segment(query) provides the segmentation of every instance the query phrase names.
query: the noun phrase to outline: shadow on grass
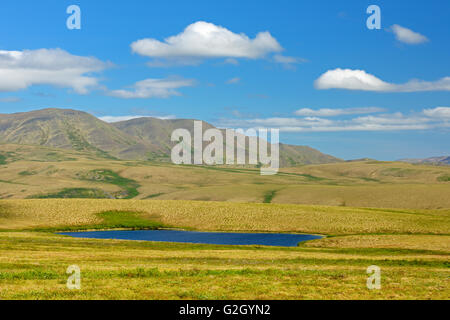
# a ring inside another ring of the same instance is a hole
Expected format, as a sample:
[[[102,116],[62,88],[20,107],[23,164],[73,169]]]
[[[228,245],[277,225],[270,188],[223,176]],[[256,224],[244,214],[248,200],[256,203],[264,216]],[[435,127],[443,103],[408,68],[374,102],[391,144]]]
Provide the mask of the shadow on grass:
[[[97,230],[120,229],[143,230],[155,230],[163,228],[169,228],[171,227],[159,222],[157,216],[150,217],[151,219],[142,218],[143,213],[123,211],[106,211],[97,214],[97,217],[101,218],[103,221],[97,224],[74,226],[65,226],[49,228],[35,228],[31,231],[46,232],[65,232],[76,231]]]

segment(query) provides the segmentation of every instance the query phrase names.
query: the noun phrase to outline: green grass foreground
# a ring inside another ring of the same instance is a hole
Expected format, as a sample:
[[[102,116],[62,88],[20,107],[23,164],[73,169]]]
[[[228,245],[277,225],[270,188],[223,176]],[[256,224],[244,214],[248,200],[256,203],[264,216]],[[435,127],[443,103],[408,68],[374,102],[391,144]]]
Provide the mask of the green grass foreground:
[[[169,201],[97,200],[56,200],[31,200],[0,201],[0,299],[447,299],[450,295],[450,219],[448,210],[435,211],[369,209],[263,204],[242,204]],[[64,231],[123,228],[134,229],[154,229],[168,226],[200,230],[240,231],[307,232],[313,230],[332,236],[304,243],[296,248],[249,246],[229,246],[112,240],[79,239],[50,233],[56,230]],[[380,266],[382,273],[382,290],[367,290],[367,268],[372,265]],[[66,271],[71,264],[81,268],[81,290],[70,290],[65,286],[69,276]]]
[[[389,249],[355,249],[299,247],[295,248],[238,247],[107,240],[76,239],[48,234],[27,232],[23,233],[0,233],[0,299],[448,299],[448,281],[449,271],[448,252]],[[380,266],[382,271],[382,290],[370,290],[366,289],[367,267],[374,264]],[[74,264],[81,268],[81,290],[67,290],[66,283],[68,276],[65,272],[68,266]]]

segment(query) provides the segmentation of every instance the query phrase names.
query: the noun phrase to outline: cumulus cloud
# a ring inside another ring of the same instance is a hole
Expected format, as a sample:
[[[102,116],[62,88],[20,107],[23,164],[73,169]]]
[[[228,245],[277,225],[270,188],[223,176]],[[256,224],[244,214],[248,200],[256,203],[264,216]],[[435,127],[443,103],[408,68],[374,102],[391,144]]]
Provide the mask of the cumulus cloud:
[[[70,88],[80,94],[84,94],[88,93],[89,89],[98,86],[98,79],[90,74],[104,69],[109,65],[93,57],[86,57],[73,55],[61,49],[40,49],[38,50],[10,51],[0,50],[0,91],[16,91],[28,88],[33,85],[51,85],[59,87]]]
[[[413,31],[409,29],[396,24],[392,26],[391,26],[390,30],[393,32],[397,40],[404,43],[409,44],[420,44],[429,41],[427,37],[419,33]]]
[[[314,84],[317,89],[337,89],[356,90],[380,92],[408,92],[431,91],[450,91],[450,77],[445,77],[436,81],[426,81],[414,79],[402,84],[395,84],[386,82],[363,70],[342,69],[338,68],[336,69],[327,71],[316,80]]]
[[[132,51],[140,55],[158,59],[161,58],[179,62],[184,61],[198,62],[200,60],[211,58],[226,58],[228,62],[233,61],[228,59],[243,58],[256,59],[265,57],[267,54],[282,51],[283,49],[276,39],[268,31],[258,33],[255,38],[251,39],[247,35],[234,33],[226,28],[202,21],[199,21],[187,26],[183,32],[160,41],[152,38],[148,38],[135,41],[131,45]]]
[[[389,83],[387,83],[370,74],[366,73],[364,70],[360,70],[342,69],[339,68],[334,70],[330,70],[320,76],[315,82],[315,87],[318,89],[328,89],[335,88],[353,90],[380,91],[387,91],[389,88]]]
[[[385,110],[383,108],[373,107],[363,107],[361,108],[347,108],[343,109],[341,108],[331,109],[327,108],[317,109],[314,110],[309,108],[303,108],[296,111],[294,113],[299,116],[310,116],[327,117],[331,117],[343,115],[366,114],[382,112]]]
[[[278,128],[284,132],[328,132],[351,131],[390,131],[413,130],[428,130],[440,128],[450,128],[450,107],[438,107],[431,109],[425,109],[420,112],[411,113],[406,115],[400,112],[387,114],[373,115],[362,116],[344,120],[328,119],[314,116],[299,118],[280,117],[247,119],[221,119],[217,126],[233,128]]]
[[[135,115],[127,115],[125,116],[103,116],[98,118],[101,120],[110,123],[132,120],[132,119],[145,118],[149,116]],[[163,120],[175,119],[176,117],[172,115],[168,115],[170,116],[152,116],[152,118],[155,118]]]
[[[148,79],[140,81],[136,83],[129,89],[112,90],[108,92],[108,95],[115,97],[126,99],[134,99],[157,98],[167,98],[171,96],[178,96],[182,94],[176,90],[183,87],[189,87],[195,85],[195,81],[191,79],[187,79],[172,77],[174,78],[158,79]]]

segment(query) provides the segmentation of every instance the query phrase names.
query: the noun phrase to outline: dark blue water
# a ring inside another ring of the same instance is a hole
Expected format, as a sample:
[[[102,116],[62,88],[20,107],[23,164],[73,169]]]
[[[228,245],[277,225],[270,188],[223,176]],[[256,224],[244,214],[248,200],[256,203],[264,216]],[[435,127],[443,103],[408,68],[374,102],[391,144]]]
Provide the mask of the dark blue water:
[[[132,240],[166,242],[189,243],[205,244],[228,245],[255,245],[272,246],[295,247],[300,242],[322,238],[323,237],[313,235],[285,234],[241,233],[226,233],[204,232],[179,231],[169,230],[150,230],[120,231],[107,231],[75,232],[61,233],[59,234],[80,238],[108,239]]]

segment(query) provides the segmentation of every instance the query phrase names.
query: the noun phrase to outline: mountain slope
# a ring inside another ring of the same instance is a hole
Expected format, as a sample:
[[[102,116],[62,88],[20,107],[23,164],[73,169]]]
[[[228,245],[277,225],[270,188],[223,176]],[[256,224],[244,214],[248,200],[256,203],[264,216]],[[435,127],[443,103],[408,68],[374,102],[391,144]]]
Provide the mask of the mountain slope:
[[[172,147],[177,143],[171,141],[172,132],[177,129],[186,129],[190,132],[192,137],[193,137],[194,120],[184,119],[168,120],[164,120],[156,118],[146,117],[113,123],[111,125],[123,132],[129,135],[137,138],[155,147],[149,155],[152,160],[167,160],[170,156]],[[202,121],[203,131],[214,127],[211,125]]]
[[[194,120],[183,119],[171,120],[164,120],[152,118],[140,118],[114,123],[111,125],[132,136],[138,137],[144,141],[158,146],[161,150],[165,150],[169,155],[175,143],[170,141],[172,132],[176,129],[183,128],[188,130],[193,138]],[[340,162],[341,160],[332,156],[324,154],[317,150],[306,146],[300,146],[280,144],[280,165],[283,167],[305,164],[318,164]],[[206,122],[202,121],[203,131],[216,127]],[[225,130],[221,129],[223,135],[225,138]],[[246,141],[248,147],[248,138]],[[248,151],[246,155],[248,158]],[[208,143],[204,143],[206,146]]]
[[[87,113],[74,110],[48,109],[42,110],[20,113],[0,115],[0,143],[7,143],[29,145],[38,145],[50,147],[80,151],[89,151],[105,157],[112,157],[134,159],[145,159],[145,153],[153,147],[134,137],[130,136],[123,132]]]
[[[307,146],[300,146],[294,145],[280,144],[280,163],[282,167],[286,167],[299,165],[304,164],[322,164],[340,162],[343,160],[337,158],[330,155],[324,154],[317,150]]]
[[[11,114],[0,114],[0,144],[35,145],[90,153],[105,158],[115,158],[127,160],[154,160],[169,161],[172,148],[176,143],[171,141],[171,134],[176,129],[183,128],[189,130],[193,137],[194,120],[183,119],[171,120],[164,120],[153,118],[140,118],[111,124],[103,121],[85,112],[65,109],[45,109],[35,111]],[[305,164],[318,164],[342,161],[340,159],[327,155],[309,147],[280,144],[280,163],[281,167]],[[203,131],[214,128],[211,124],[202,121]]]

